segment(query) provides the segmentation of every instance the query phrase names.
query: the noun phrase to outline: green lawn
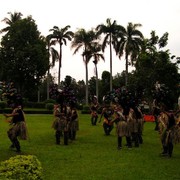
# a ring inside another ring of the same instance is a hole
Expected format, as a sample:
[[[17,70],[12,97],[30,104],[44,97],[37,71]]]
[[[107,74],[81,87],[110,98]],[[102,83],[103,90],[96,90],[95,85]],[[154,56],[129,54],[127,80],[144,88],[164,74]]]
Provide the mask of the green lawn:
[[[68,147],[62,144],[56,146],[55,141],[54,131],[51,127],[53,120],[53,115],[26,115],[27,123],[29,134],[29,141],[20,141],[21,144],[22,154],[29,154],[36,155],[40,162],[42,163],[44,180],[123,180],[142,180],[146,179],[151,180],[176,180],[180,179],[180,172],[179,168],[180,162],[180,145],[175,145],[172,158],[159,157],[161,150],[161,145],[158,133],[154,129],[155,124],[150,122],[145,123],[143,137],[144,143],[138,148],[134,147],[130,150],[125,147],[125,139],[123,139],[123,146],[122,150],[117,150],[117,139],[114,128],[110,136],[105,136],[103,130],[101,123],[96,126],[90,126],[90,115],[79,114],[79,120],[80,128],[77,134],[77,139],[71,143],[70,141]],[[6,133],[9,127],[8,123],[4,122],[4,117],[0,115],[1,122],[0,127],[0,162],[16,155],[16,152],[9,149],[10,142]]]

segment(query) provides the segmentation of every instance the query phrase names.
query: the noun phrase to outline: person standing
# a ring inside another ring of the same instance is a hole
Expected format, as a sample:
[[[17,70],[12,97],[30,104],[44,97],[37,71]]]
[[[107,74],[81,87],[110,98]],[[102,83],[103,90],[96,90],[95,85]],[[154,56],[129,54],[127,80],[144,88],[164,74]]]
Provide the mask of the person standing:
[[[180,136],[180,128],[176,129],[176,121],[173,113],[168,113],[170,112],[163,111],[160,116],[159,119],[159,120],[161,127],[160,136],[161,134],[161,140],[163,151],[161,154],[162,156],[166,156],[171,157],[173,152],[173,147],[174,147],[173,143],[177,143],[177,139],[179,142]]]
[[[60,137],[62,134],[63,127],[63,123],[60,118],[61,117],[60,106],[59,104],[55,104],[54,106],[53,117],[54,115],[54,120],[52,126],[54,128],[55,132],[56,144],[59,145],[60,143]]]
[[[114,110],[110,104],[105,104],[104,108],[103,108],[99,122],[100,123],[103,116],[104,116],[103,126],[105,134],[106,135],[110,135],[110,131],[111,132],[113,128],[112,117],[113,119]]]
[[[94,95],[92,104],[90,108],[91,112],[91,123],[94,127],[96,125],[98,118],[98,110],[99,106],[98,101],[96,95],[95,97]]]
[[[134,142],[135,147],[139,147],[139,143],[140,143],[139,141],[140,139],[142,144],[142,137],[140,133],[139,132],[139,120],[141,119],[141,115],[137,108],[135,107],[131,107],[129,113],[127,120],[129,130],[130,130],[132,138],[132,143]]]
[[[75,140],[76,138],[76,132],[79,130],[79,126],[78,115],[77,111],[75,107],[73,107],[71,111],[70,121],[69,126],[69,137],[71,140]]]
[[[153,107],[152,112],[153,117],[154,115],[155,121],[155,129],[153,130],[157,131],[159,130],[158,127],[159,129],[158,121],[158,117],[160,114],[160,108],[158,103],[156,99],[153,100],[153,104],[152,109]]]
[[[126,137],[126,139],[127,147],[130,148],[132,147],[131,140],[131,134],[128,128],[128,125],[126,120],[123,114],[123,112],[118,111],[116,112],[115,113],[115,119],[112,121],[116,123],[117,141],[118,139],[117,143],[118,141],[118,150],[122,149],[122,138],[125,137]]]
[[[23,111],[21,105],[14,105],[14,108],[11,114],[5,114],[3,115],[7,118],[12,117],[11,120],[8,120],[9,124],[10,122],[11,127],[8,131],[7,133],[9,138],[12,143],[13,144],[9,147],[11,148],[16,148],[16,152],[21,152],[20,141],[19,143],[18,137],[23,140],[27,140],[27,129],[25,120],[25,116]]]

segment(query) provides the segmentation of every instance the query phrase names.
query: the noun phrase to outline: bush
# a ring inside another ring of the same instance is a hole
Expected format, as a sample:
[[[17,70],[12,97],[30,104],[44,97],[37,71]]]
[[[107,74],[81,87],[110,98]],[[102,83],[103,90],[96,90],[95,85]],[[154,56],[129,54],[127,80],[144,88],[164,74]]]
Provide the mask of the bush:
[[[40,161],[35,157],[37,156],[29,155],[17,155],[13,157],[12,157],[8,160],[1,162],[0,167],[0,178],[12,180],[18,179],[21,180],[25,179],[28,180],[42,180],[42,167]]]
[[[90,114],[91,112],[90,107],[88,106],[84,106],[82,111],[80,112],[83,114]]]
[[[2,109],[6,108],[7,105],[5,101],[0,101],[0,109]]]
[[[76,106],[78,110],[83,110],[83,104],[77,104]]]
[[[90,111],[90,107],[85,105],[83,108],[83,110],[88,111]]]
[[[50,100],[45,100],[44,102],[45,104],[50,103],[56,104],[55,103],[57,102],[53,99],[48,99]]]
[[[46,105],[46,109],[49,110],[53,110],[54,106],[54,104],[52,103],[47,103]]]
[[[29,108],[45,108],[45,103],[41,102],[29,102],[31,101],[27,102],[24,104],[24,107]]]

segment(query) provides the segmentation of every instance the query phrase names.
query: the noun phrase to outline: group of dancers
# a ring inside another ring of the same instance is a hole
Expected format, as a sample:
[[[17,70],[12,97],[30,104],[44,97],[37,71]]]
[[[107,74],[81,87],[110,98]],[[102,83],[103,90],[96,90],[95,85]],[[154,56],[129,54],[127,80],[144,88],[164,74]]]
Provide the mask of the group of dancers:
[[[134,99],[129,97],[126,92],[122,91],[121,94],[118,91],[112,98],[108,95],[103,98],[103,105],[101,106],[99,105],[98,100],[96,96],[93,97],[91,107],[91,124],[94,126],[103,119],[103,129],[106,136],[110,135],[110,134],[114,127],[116,128],[117,140],[117,146],[118,150],[122,149],[122,140],[124,136],[126,140],[126,145],[128,148],[137,147],[144,142],[142,137],[144,124],[144,117],[142,112],[140,108]],[[79,129],[79,119],[74,98],[71,94],[61,92],[58,97],[57,102],[54,106],[53,116],[54,118],[52,125],[55,131],[55,141],[58,146],[63,143],[67,146],[70,139],[72,141],[76,139],[76,134]],[[163,104],[155,100],[153,110],[153,114],[155,118],[156,125],[155,129],[159,132],[163,150],[161,154],[163,156],[171,157],[172,156],[174,144],[180,143],[180,109],[176,112],[169,111]],[[18,137],[24,140],[28,139],[27,138],[27,130],[25,118],[23,110],[21,104],[14,103],[13,110],[11,114],[4,114],[11,126],[8,132],[8,137],[12,143],[10,147],[15,148],[17,152],[21,152],[20,141],[19,143]],[[11,117],[11,119],[7,118]]]
[[[74,140],[76,139],[76,133],[79,129],[79,126],[78,115],[77,111],[75,107],[73,107],[66,105],[61,106],[60,104],[55,104],[53,113],[54,119],[52,126],[55,130],[55,134],[56,144],[59,145],[60,145],[61,139],[63,136],[64,145],[68,145],[68,141],[69,139],[73,141]]]
[[[92,125],[96,125],[97,121],[100,123],[103,117],[103,127],[105,135],[110,135],[111,132],[115,125],[116,126],[117,142],[117,147],[119,150],[122,149],[122,138],[125,137],[126,139],[126,146],[131,149],[133,145],[133,143],[135,147],[139,147],[139,145],[143,143],[143,139],[142,137],[144,121],[142,112],[141,111],[138,107],[132,104],[133,105],[124,106],[124,107],[118,102],[111,102],[104,100],[104,104],[101,112],[99,120],[98,119],[98,110],[100,107],[99,105],[96,97],[93,97],[93,99],[91,107],[91,121]]]
[[[180,107],[176,112],[169,110],[168,110],[159,104],[155,102],[155,106],[153,108],[153,114],[155,118],[155,131],[157,131],[159,133],[163,151],[162,152],[160,155],[162,156],[171,157],[173,152],[174,144],[180,143]]]
[[[104,104],[101,113],[99,113],[100,106],[98,103],[96,96],[94,96],[90,109],[91,109],[91,125],[95,125],[103,119],[103,127],[105,135],[109,135],[114,127],[114,125],[116,129],[117,141],[117,148],[122,150],[122,138],[125,137],[126,141],[126,146],[129,148],[135,147],[139,147],[139,145],[143,143],[143,138],[142,138],[144,122],[144,117],[142,112],[140,108],[137,104],[131,102],[121,103],[121,101],[103,101]],[[170,157],[172,156],[174,144],[180,143],[180,110],[173,112],[165,108],[164,104],[162,104],[157,110],[157,106],[153,107],[153,114],[155,118],[155,130],[159,131],[160,138],[162,145],[162,153],[159,154],[162,156]],[[99,115],[100,117],[98,121]]]

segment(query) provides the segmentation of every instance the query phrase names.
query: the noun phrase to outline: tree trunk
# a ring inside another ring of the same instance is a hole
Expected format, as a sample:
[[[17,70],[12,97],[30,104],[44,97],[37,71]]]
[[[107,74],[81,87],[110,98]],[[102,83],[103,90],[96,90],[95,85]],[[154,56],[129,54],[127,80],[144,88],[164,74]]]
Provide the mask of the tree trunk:
[[[40,101],[40,91],[38,87],[38,104]]]
[[[88,105],[88,65],[86,61],[83,62],[85,62],[86,74],[86,105]]]
[[[50,85],[49,74],[50,74],[48,69],[47,80],[47,100],[49,100],[49,83]]]
[[[125,73],[125,85],[127,88],[128,82],[128,57],[127,55],[125,61],[126,59],[126,63],[125,68],[126,68]]]
[[[60,88],[60,84],[61,78],[60,80],[61,76],[61,72],[62,62],[62,46],[60,42],[60,51],[59,60],[59,64],[58,77],[58,88]]]
[[[110,91],[112,91],[112,48],[111,39],[111,35],[110,37]]]
[[[98,93],[99,89],[98,91],[99,87],[98,89],[98,77],[97,64],[95,64],[96,78],[96,96],[98,101],[98,95],[99,97]]]

